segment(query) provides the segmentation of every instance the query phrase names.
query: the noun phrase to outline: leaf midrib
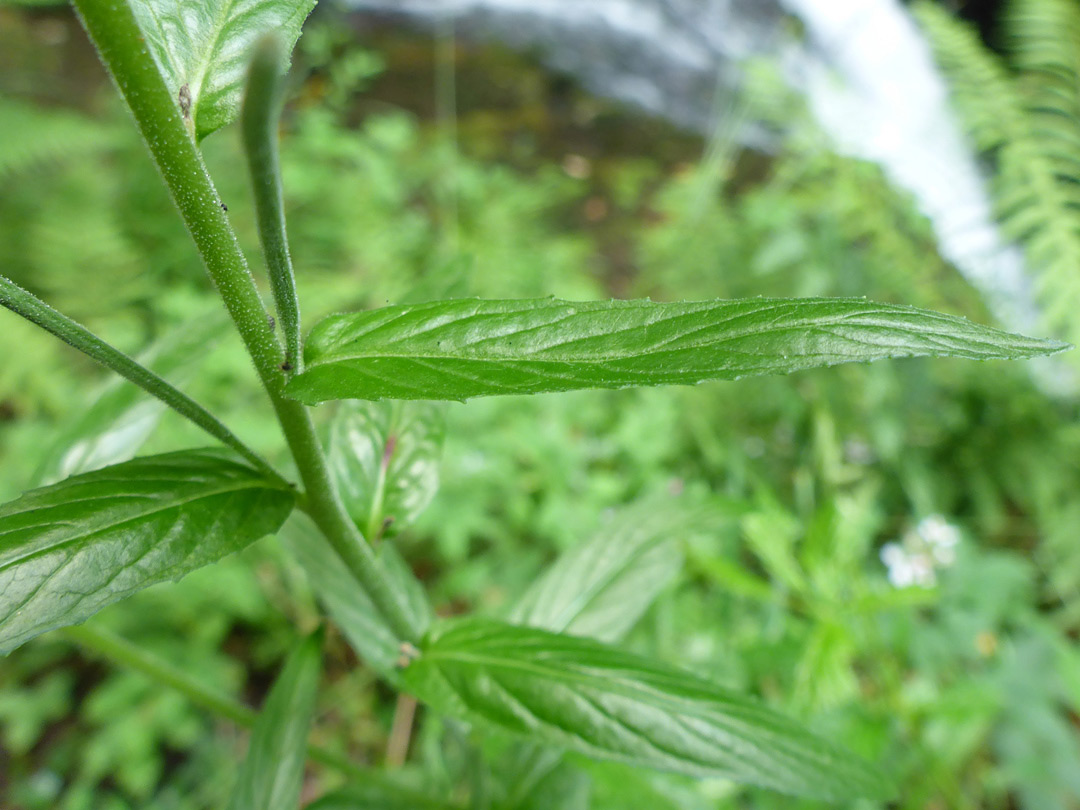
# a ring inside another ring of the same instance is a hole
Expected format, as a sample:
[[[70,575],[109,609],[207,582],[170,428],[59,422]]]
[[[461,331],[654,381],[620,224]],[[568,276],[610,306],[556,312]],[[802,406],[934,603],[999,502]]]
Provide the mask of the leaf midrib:
[[[211,56],[216,50],[222,33],[230,15],[230,10],[235,4],[235,0],[225,0],[219,6],[219,10],[215,22],[213,37],[195,62],[198,75],[198,87],[191,87],[189,81],[189,88],[192,92],[192,100],[191,119],[196,130],[198,129],[198,111],[201,106],[203,89],[210,66]]]
[[[563,668],[548,667],[519,659],[496,658],[476,653],[458,652],[444,652],[431,649],[424,651],[422,660],[441,661],[473,665],[493,670],[510,670],[526,673],[535,677],[556,680],[575,685],[596,688],[602,680],[620,685],[624,696],[629,697],[648,696],[650,701],[654,698],[682,711],[694,706],[699,707],[706,700],[701,698],[680,697],[661,694],[644,684],[630,683],[615,678],[614,673],[607,679],[602,679],[596,675],[586,674]],[[767,708],[746,700],[735,701],[721,693],[715,693],[710,690],[710,699],[715,700],[717,704],[768,712]]]
[[[167,505],[152,509],[117,522],[66,538],[58,542],[36,550],[24,556],[16,557],[9,561],[0,562],[0,574],[15,564],[23,564],[40,556],[61,550],[71,545],[91,538],[104,532],[111,531],[130,523],[148,518],[168,511],[180,509],[190,503],[248,489],[262,489],[268,492],[288,492],[286,490],[263,483],[260,485],[255,482],[242,482],[236,486],[224,487],[187,498],[171,502]],[[38,528],[43,524],[34,524],[0,533],[0,538],[16,531]],[[67,502],[41,509],[45,514],[54,509],[67,505]]]
[[[429,348],[422,352],[381,350],[343,351],[349,345],[366,339],[367,335],[316,349],[324,357],[308,361],[308,370],[344,362],[386,359],[403,359],[436,362],[448,360],[475,363],[543,363],[588,366],[618,360],[648,358],[692,352],[705,348],[719,347],[727,343],[748,337],[766,337],[796,330],[818,329],[837,339],[877,349],[888,349],[892,347],[846,335],[831,334],[831,329],[843,325],[843,318],[808,320],[758,328],[746,328],[670,350],[664,347],[667,343],[646,350],[598,353],[585,357],[579,355],[546,355],[541,357],[520,353],[494,353],[489,350],[471,348],[476,344],[461,346],[454,352],[432,352]],[[975,334],[965,334],[962,339],[970,346],[962,350],[974,353],[977,349],[970,344],[987,347],[989,356],[1007,357],[1011,350],[996,345],[990,338]],[[919,330],[919,337],[950,351],[957,350],[948,346],[948,337],[932,330]],[[645,330],[646,325],[640,324],[596,335],[589,335],[560,345],[598,337],[613,338],[622,333]],[[908,327],[892,323],[859,323],[858,327],[888,330],[915,331]],[[833,355],[828,353],[792,353],[793,358],[806,359]],[[945,323],[971,325],[964,321],[940,318]],[[397,340],[403,342],[418,339],[414,334]],[[715,327],[719,324],[708,324],[692,331]],[[765,358],[786,360],[771,354],[763,354]],[[545,347],[539,351],[550,352],[554,347]],[[911,352],[908,347],[898,347],[900,351]],[[688,332],[671,339],[682,339]],[[920,351],[932,351],[928,346]]]
[[[803,298],[718,299],[714,301],[665,303],[646,300],[615,300],[611,302],[584,302],[562,301],[536,306],[536,299],[472,299],[468,303],[477,305],[519,305],[513,309],[497,309],[490,311],[475,311],[433,324],[414,334],[407,335],[404,339],[451,326],[458,327],[478,319],[494,319],[553,312],[562,316],[545,323],[521,329],[507,335],[516,336],[542,329],[550,328],[569,319],[597,315],[615,315],[625,312],[656,310],[660,315],[654,320],[629,326],[607,334],[644,329],[676,319],[693,316],[718,318],[714,322],[691,331],[725,323],[733,324],[754,316],[771,315],[774,320],[805,307],[844,306],[862,306],[862,310],[816,315],[809,322],[821,319],[842,320],[871,315],[891,314],[895,315],[912,314],[949,324],[959,322],[978,327],[965,319],[943,313],[901,305],[876,303],[866,298]],[[452,302],[436,302],[431,304],[408,307],[390,307],[399,310],[390,320],[373,324],[368,330],[353,337],[334,341],[344,344],[370,338],[378,331],[390,329],[404,317],[428,313],[437,318],[443,317],[438,308]],[[338,316],[330,319],[335,325],[351,316]],[[385,310],[374,309],[360,315],[376,315]],[[669,313],[660,313],[662,309],[675,310]]]
[[[834,766],[836,761],[833,753],[813,744],[812,738],[808,738],[804,746],[797,737],[803,736],[794,728],[777,727],[772,720],[784,721],[782,716],[770,717],[774,713],[765,706],[745,699],[734,700],[730,697],[713,693],[708,700],[701,698],[681,698],[660,693],[646,685],[629,684],[611,678],[602,683],[597,676],[584,675],[565,669],[548,668],[520,660],[496,659],[477,654],[456,652],[449,653],[426,650],[422,658],[477,665],[486,669],[490,678],[495,676],[491,672],[504,671],[526,673],[537,678],[619,695],[631,699],[641,699],[645,704],[661,710],[667,709],[676,715],[698,716],[711,703],[715,708],[708,712],[709,721],[736,737],[751,740],[755,738],[788,753],[805,762],[814,762]],[[756,715],[765,715],[763,720],[767,725],[725,712],[725,708],[750,710]],[[471,708],[449,681],[437,665],[436,670],[462,704]],[[617,689],[609,688],[612,683],[619,685]]]

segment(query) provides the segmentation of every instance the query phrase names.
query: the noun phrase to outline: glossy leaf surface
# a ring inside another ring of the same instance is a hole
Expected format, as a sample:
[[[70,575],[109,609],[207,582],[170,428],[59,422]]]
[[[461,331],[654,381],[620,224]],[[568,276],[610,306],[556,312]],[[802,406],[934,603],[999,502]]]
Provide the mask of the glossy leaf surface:
[[[375,403],[354,400],[341,403],[331,423],[327,454],[328,462],[348,511],[370,540],[375,540],[386,532],[391,534],[412,522],[434,497],[439,485],[439,461],[445,430],[444,406],[438,403],[389,401]]]
[[[299,805],[306,758],[308,733],[314,709],[321,668],[321,647],[322,635],[320,631],[305,639],[289,657],[273,685],[252,730],[248,753],[240,772],[228,810],[295,810]]]
[[[668,303],[644,301],[571,302],[548,299],[510,301],[466,299],[387,308],[326,318],[313,329],[307,344],[306,371],[289,382],[289,395],[309,404],[335,399],[465,399],[477,396],[673,384],[690,384],[892,357],[934,355],[981,359],[1030,357],[1062,350],[1065,344],[1014,335],[951,316],[901,306],[871,303],[863,299],[777,299]]]
[[[805,731],[795,723],[752,700],[713,685],[693,675],[612,648],[595,641],[480,620],[446,624],[423,644],[420,657],[403,670],[405,686],[439,712],[595,757],[704,777],[728,778],[794,794],[823,798],[886,797],[890,791],[886,781],[866,763]]]
[[[563,632],[610,642],[620,638],[633,627],[657,596],[675,577],[684,564],[680,541],[690,532],[699,530],[705,511],[689,508],[672,497],[655,497],[621,510],[591,538],[566,552],[526,591],[510,615],[510,621],[556,632]]]
[[[683,542],[693,533],[707,532],[720,514],[702,505],[665,495],[648,498],[620,510],[593,537],[565,552],[540,576],[515,605],[509,617],[512,622],[553,631],[594,638],[608,643],[619,640],[636,624],[655,599],[678,574],[684,564]],[[564,752],[520,742],[512,750],[512,765],[504,770],[512,787],[506,810],[526,810],[543,807],[587,807],[589,803],[589,783],[579,771],[562,763]]]
[[[297,511],[290,517],[278,537],[304,569],[315,594],[361,658],[382,676],[392,680],[397,676],[396,663],[400,654],[399,639],[357,581],[341,563],[340,558],[307,516]],[[404,611],[422,633],[429,626],[432,618],[425,591],[391,544],[384,544],[378,551],[379,564],[390,581],[392,593],[401,597]]]
[[[183,114],[199,140],[234,120],[239,113],[243,86],[254,43],[265,34],[275,31],[285,47],[283,53],[288,53],[299,35],[302,24],[315,5],[315,0],[202,0],[188,3],[171,0],[130,0],[132,9],[154,57]]]
[[[276,531],[293,507],[295,495],[224,450],[193,450],[136,459],[70,478],[56,484],[29,492],[0,508],[0,653],[5,653],[49,629],[80,622],[105,606],[150,585],[178,577],[240,549],[262,536]]]

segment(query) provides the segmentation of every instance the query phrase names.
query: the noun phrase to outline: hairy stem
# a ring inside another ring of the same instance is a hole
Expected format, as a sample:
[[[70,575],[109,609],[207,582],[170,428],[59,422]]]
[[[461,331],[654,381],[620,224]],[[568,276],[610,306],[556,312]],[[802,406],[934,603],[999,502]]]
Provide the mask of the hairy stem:
[[[308,409],[285,396],[284,351],[275,336],[254,281],[197,146],[183,120],[180,105],[167,88],[126,0],[73,0],[76,10],[127,104],[236,327],[239,332],[272,403],[306,489],[305,508],[396,633],[404,640],[415,641],[418,633],[390,587],[373,550],[350,519],[330,478]]]
[[[83,624],[60,629],[58,633],[93,654],[135,671],[182,694],[194,703],[245,728],[251,728],[258,714],[248,706],[213,689],[167,661],[111,632]],[[368,777],[369,773],[343,756],[320,746],[309,744],[307,749],[309,759],[338,770],[347,775],[363,779]]]
[[[268,270],[278,318],[285,340],[287,373],[299,373],[301,361],[300,316],[293,269],[288,247],[279,168],[277,125],[280,113],[282,75],[280,69],[282,48],[277,38],[271,34],[259,42],[253,55],[242,112],[242,132],[254,194],[259,234]]]
[[[219,420],[196,402],[150,370],[5,277],[0,274],[0,304],[42,328],[138,386],[250,461],[258,468],[278,480],[284,481],[263,458],[248,447]]]

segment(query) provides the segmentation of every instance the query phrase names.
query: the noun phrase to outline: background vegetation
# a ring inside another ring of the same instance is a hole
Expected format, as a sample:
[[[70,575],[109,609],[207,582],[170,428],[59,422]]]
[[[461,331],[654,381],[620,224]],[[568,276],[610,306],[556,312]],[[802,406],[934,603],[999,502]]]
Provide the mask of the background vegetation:
[[[630,645],[760,696],[892,769],[903,788],[902,808],[1080,807],[1080,546],[1080,439],[1076,397],[1043,395],[1024,365],[918,360],[689,388],[481,400],[449,408],[439,491],[415,524],[391,539],[428,586],[441,613],[500,611],[554,555],[625,515],[625,504],[666,493],[701,502],[709,518],[683,539],[685,566],[630,636]],[[605,104],[495,47],[434,48],[430,40],[388,31],[358,33],[324,9],[302,37],[281,150],[294,254],[307,319],[333,310],[445,295],[696,298],[756,295],[862,295],[991,320],[976,294],[938,254],[930,228],[875,167],[835,155],[767,65],[754,66],[744,111],[783,132],[783,149],[770,157],[737,149],[719,131],[704,142]],[[131,352],[199,330],[198,367],[176,365],[171,375],[221,414],[256,448],[266,448],[273,426],[239,343],[214,331],[219,306],[156,174],[69,12],[0,6],[0,261],[5,273]],[[136,674],[111,668],[46,635],[0,663],[0,806],[22,809],[218,808],[231,788],[244,734]],[[105,610],[97,620],[223,690],[258,704],[294,637],[290,622],[311,630],[319,616],[302,574],[273,537],[240,555]],[[11,498],[32,481],[63,425],[84,410],[101,378],[88,362],[11,316],[0,327],[0,498]],[[780,808],[794,801],[761,791],[585,763],[590,780],[555,781],[522,807]],[[362,762],[383,764],[396,706],[331,627],[316,725],[320,740]],[[505,765],[496,744],[485,761],[466,761],[433,721],[420,715],[405,764],[392,777],[457,795]],[[257,249],[236,132],[208,139],[206,154],[246,247]],[[1025,183],[1006,149],[1034,142],[1025,80],[999,64],[1000,80],[1015,83],[1010,131],[979,139],[1007,191]],[[1030,230],[1015,226],[1061,299],[1079,273],[1067,231],[1041,253]],[[197,443],[189,426],[167,413],[148,444],[154,452]],[[457,129],[449,127],[434,75],[451,68],[458,79]],[[950,22],[923,8],[944,55],[959,53]],[[1076,310],[1058,307],[1049,325],[1075,338]],[[971,35],[960,68],[995,58]],[[1030,195],[1062,222],[1076,203]],[[337,777],[316,768],[309,773],[311,796]],[[1053,179],[1070,169],[1030,164]],[[138,409],[123,430],[141,430]]]

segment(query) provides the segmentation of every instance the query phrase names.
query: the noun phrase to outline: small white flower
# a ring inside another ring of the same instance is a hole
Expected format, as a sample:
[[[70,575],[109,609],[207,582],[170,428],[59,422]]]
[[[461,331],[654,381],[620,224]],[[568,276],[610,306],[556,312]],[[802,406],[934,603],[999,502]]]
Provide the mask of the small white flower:
[[[947,560],[940,560],[945,564],[950,564],[955,558],[955,548],[960,540],[960,532],[956,527],[949,523],[941,515],[933,515],[922,519],[916,527],[915,531],[930,548],[935,555],[941,554],[946,556]]]
[[[936,569],[948,566],[955,562],[957,546],[961,536],[958,528],[939,515],[932,515],[920,521],[914,528],[906,533],[900,542],[887,543],[881,548],[880,557],[887,569],[890,582],[897,588],[916,586],[931,587],[936,583]]]

